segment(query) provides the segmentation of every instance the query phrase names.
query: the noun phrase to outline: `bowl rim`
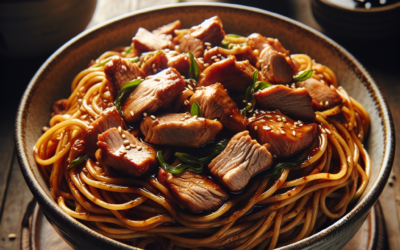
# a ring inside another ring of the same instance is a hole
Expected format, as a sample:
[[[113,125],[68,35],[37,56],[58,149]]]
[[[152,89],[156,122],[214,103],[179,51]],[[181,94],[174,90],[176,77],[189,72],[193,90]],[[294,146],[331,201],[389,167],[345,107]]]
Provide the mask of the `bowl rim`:
[[[371,9],[356,8],[352,9],[337,5],[328,0],[313,0],[313,1],[322,3],[329,6],[329,7],[337,9],[342,11],[346,11],[350,13],[355,13],[353,12],[362,13],[374,13],[387,11],[395,9],[399,7],[400,7],[400,2],[399,2],[384,6],[369,8]]]
[[[171,8],[202,7],[217,7],[231,9],[237,9],[269,16],[282,20],[298,27],[320,38],[338,51],[354,64],[354,68],[360,71],[366,86],[370,88],[375,98],[375,103],[379,104],[378,108],[384,130],[385,141],[383,157],[380,170],[376,181],[362,200],[348,213],[333,224],[317,233],[299,241],[278,249],[298,249],[306,247],[315,247],[321,244],[320,238],[325,237],[330,238],[338,233],[345,227],[356,221],[358,213],[362,213],[371,209],[378,199],[384,188],[390,174],[393,162],[395,147],[395,138],[393,121],[389,107],[379,88],[365,68],[346,50],[334,41],[318,31],[297,21],[281,15],[266,10],[235,4],[202,2],[193,2],[191,3],[178,3],[161,5],[142,9],[124,14],[116,17],[94,26],[82,32],[70,40],[53,53],[42,65],[31,79],[21,99],[18,109],[15,125],[15,139],[17,151],[17,156],[21,171],[29,188],[41,205],[44,205],[56,214],[52,214],[55,218],[76,228],[80,231],[88,234],[88,236],[103,240],[108,245],[112,245],[117,246],[122,249],[138,249],[100,234],[86,226],[78,220],[65,213],[52,198],[47,195],[43,188],[36,179],[30,167],[24,150],[25,146],[24,139],[24,121],[32,91],[38,83],[37,81],[42,73],[60,53],[79,40],[93,32],[110,24],[132,16],[143,14],[154,11]]]

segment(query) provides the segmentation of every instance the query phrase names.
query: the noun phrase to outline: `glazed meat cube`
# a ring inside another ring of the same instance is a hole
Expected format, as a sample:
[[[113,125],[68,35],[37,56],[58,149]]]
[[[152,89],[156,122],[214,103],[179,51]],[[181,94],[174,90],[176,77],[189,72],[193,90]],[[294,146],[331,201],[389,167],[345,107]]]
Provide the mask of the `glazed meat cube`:
[[[171,67],[176,69],[179,73],[183,75],[187,75],[189,71],[191,65],[189,56],[186,54],[179,54],[175,51],[172,51],[166,54],[168,58],[168,67]]]
[[[86,150],[89,155],[94,158],[96,152],[98,148],[97,144],[98,140],[98,135],[99,135],[111,128],[115,128],[119,127],[125,128],[126,126],[123,120],[118,112],[115,108],[109,108],[102,112],[99,118],[92,122],[88,128],[83,132],[83,136],[85,143]]]
[[[161,108],[165,108],[185,89],[185,83],[177,70],[172,68],[168,68],[145,80],[133,91],[124,103],[122,107],[124,117],[127,122],[131,123],[139,120],[143,117],[143,113],[150,114]]]
[[[218,16],[214,16],[214,17],[204,20],[200,25],[192,27],[190,30],[190,35],[195,38],[199,39],[204,42],[208,42],[214,45],[219,45],[224,38],[225,37],[225,33],[223,29],[222,21],[220,20]]]
[[[117,94],[124,85],[130,81],[138,78],[139,77],[144,77],[143,73],[137,65],[137,64],[133,63],[128,60],[118,57],[114,57],[108,62],[106,64],[104,68],[104,72],[108,81],[112,84],[112,87],[114,91],[114,94]]]
[[[221,83],[224,87],[230,91],[241,92],[246,92],[247,87],[251,85],[253,80],[252,76],[255,69],[254,67],[250,65],[248,61],[237,62],[235,56],[230,56],[229,58],[216,63],[206,68],[202,74],[200,75],[200,79],[197,86],[208,86],[217,82]]]
[[[194,57],[202,57],[204,53],[204,42],[199,39],[195,38],[188,34],[184,36],[179,40],[179,51],[182,53],[188,53],[189,51],[192,52]]]
[[[152,31],[153,34],[157,36],[162,35],[174,35],[174,30],[179,29],[181,28],[181,24],[180,20],[178,20],[160,27]]]
[[[214,63],[216,59],[220,60],[222,57],[222,59],[227,58],[231,55],[234,55],[238,61],[243,61],[247,60],[254,66],[255,66],[258,60],[258,54],[254,52],[254,50],[249,46],[244,46],[240,47],[241,46],[230,49],[226,49],[219,47],[215,47],[210,50],[207,50],[204,54],[204,62],[210,64],[210,65]]]
[[[265,77],[266,81],[271,83],[278,84],[287,84],[292,82],[294,72],[292,64],[290,58],[284,53],[279,52],[271,46],[267,46],[261,51],[259,62],[260,60],[261,72],[264,77]]]
[[[223,84],[217,83],[206,87],[198,87],[195,93],[190,99],[190,107],[195,100],[199,105],[203,113],[204,117],[211,120],[216,119],[221,122],[224,127],[232,131],[237,132],[242,131],[246,129],[246,119],[242,115],[239,110],[235,102],[230,98],[228,94],[225,90]]]
[[[163,179],[163,181],[182,207],[190,210],[193,212],[197,213],[205,211],[214,211],[221,207],[230,196],[220,187],[209,178],[189,171],[184,171],[183,173],[176,175],[169,173],[160,168],[158,176],[158,179]]]
[[[139,50],[141,52],[147,52],[152,51],[161,50],[168,47],[168,41],[159,37],[159,36],[155,35],[147,30],[143,28],[139,28],[135,36],[132,40],[135,49]]]
[[[257,91],[254,95],[257,101],[257,105],[263,109],[269,110],[273,110],[278,109],[283,113],[294,119],[300,119],[306,121],[313,121],[315,118],[315,113],[312,107],[312,99],[306,88],[292,89],[282,85],[275,85],[270,87]]]
[[[252,140],[248,131],[244,131],[235,135],[230,141],[225,149],[215,158],[212,161],[209,165],[210,172],[232,191],[238,191],[244,188],[248,183],[251,177],[257,173],[270,167],[272,163],[272,156],[266,147],[260,145],[256,140]]]
[[[284,54],[289,55],[289,51],[284,48],[281,44],[278,39],[274,38],[268,38],[257,33],[252,33],[247,39],[246,44],[250,46],[251,48],[256,49],[260,52],[265,48],[270,46],[275,50],[279,52]]]
[[[128,131],[122,130],[115,128],[111,128],[99,136],[97,145],[101,148],[96,153],[96,158],[100,165],[109,166],[123,173],[134,176],[141,176],[147,172],[150,168],[156,164],[156,151],[151,147],[141,142],[132,135]]]
[[[331,88],[326,84],[313,78],[310,78],[302,82],[297,82],[295,86],[306,88],[313,100],[313,106],[314,110],[325,110],[330,109],[342,103],[342,97],[338,94],[336,90]]]
[[[66,112],[66,108],[68,100],[69,99],[61,99],[59,100],[54,102],[52,106],[52,111],[51,116],[57,115],[60,114],[64,114]]]
[[[168,58],[166,54],[162,51],[158,51],[156,52],[152,52],[148,53],[142,57],[142,61],[141,68],[144,73],[145,76],[153,75],[160,71],[165,69],[168,68]]]
[[[284,158],[289,157],[302,150],[311,146],[311,145],[317,136],[317,123],[312,123],[306,124],[301,121],[296,122],[283,114],[278,110],[274,111],[256,112],[256,118],[250,118],[248,128],[252,137],[257,139],[258,142],[266,146],[271,153],[276,157]]]
[[[193,147],[199,147],[213,140],[215,136],[219,133],[223,126],[220,122],[199,117],[192,116],[189,114],[180,113],[178,114],[165,114],[154,118],[148,117],[141,122],[140,128],[145,137],[145,141],[152,144],[176,146]]]

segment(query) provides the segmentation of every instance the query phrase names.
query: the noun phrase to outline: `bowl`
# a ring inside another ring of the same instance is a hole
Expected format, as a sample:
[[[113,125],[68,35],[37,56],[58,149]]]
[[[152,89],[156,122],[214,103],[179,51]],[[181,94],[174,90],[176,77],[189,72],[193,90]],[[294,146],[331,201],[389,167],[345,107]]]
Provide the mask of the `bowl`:
[[[359,41],[387,38],[392,36],[399,35],[398,28],[400,24],[400,2],[393,3],[388,5],[369,8],[355,8],[356,1],[312,0],[311,3],[312,12],[314,17],[321,26],[331,35],[338,38],[344,38],[348,40]],[[358,4],[365,1],[359,1]]]
[[[96,7],[97,0],[88,0],[84,1],[78,0],[71,0],[67,1],[59,0],[43,0],[39,1],[0,1],[0,35],[1,39],[0,46],[0,54],[8,56],[30,57],[44,55],[49,55],[70,39],[85,29],[92,17]]]
[[[16,142],[21,170],[31,191],[34,195],[46,217],[60,235],[75,249],[136,249],[125,244],[98,234],[62,211],[51,197],[48,187],[38,170],[33,155],[33,147],[42,133],[42,127],[48,123],[50,116],[50,109],[53,102],[70,95],[70,86],[74,76],[87,66],[91,59],[96,58],[105,51],[117,46],[128,45],[139,27],[144,27],[151,30],[180,18],[184,27],[191,27],[214,15],[218,15],[223,20],[225,32],[247,35],[253,32],[258,32],[267,36],[279,38],[283,45],[293,53],[306,53],[319,62],[328,66],[336,73],[339,83],[357,100],[362,103],[371,116],[371,132],[366,146],[370,154],[373,168],[369,184],[364,193],[352,210],[329,227],[307,238],[282,248],[283,249],[324,249],[331,248],[338,249],[345,245],[357,231],[367,216],[371,208],[377,201],[387,181],[393,163],[394,147],[394,132],[392,118],[387,104],[376,84],[369,74],[355,58],[335,42],[318,32],[296,21],[267,11],[243,6],[218,3],[187,3],[161,6],[138,11],[121,16],[87,30],[71,40],[54,53],[40,68],[31,81],[22,98],[16,120]]]

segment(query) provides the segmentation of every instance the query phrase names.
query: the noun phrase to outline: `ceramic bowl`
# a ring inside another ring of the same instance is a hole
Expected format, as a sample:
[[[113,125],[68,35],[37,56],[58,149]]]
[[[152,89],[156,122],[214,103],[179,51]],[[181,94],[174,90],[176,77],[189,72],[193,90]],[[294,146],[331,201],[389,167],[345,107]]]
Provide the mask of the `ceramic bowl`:
[[[70,86],[74,76],[87,66],[91,59],[96,58],[105,51],[120,45],[129,45],[139,26],[151,30],[180,18],[184,28],[198,24],[207,18],[217,15],[222,19],[225,32],[246,35],[257,32],[270,37],[279,38],[283,45],[293,53],[306,53],[319,62],[328,66],[336,73],[339,83],[357,100],[362,103],[371,116],[371,132],[366,146],[370,153],[373,169],[368,187],[354,208],[343,217],[327,228],[303,240],[282,248],[283,249],[339,249],[348,242],[357,231],[382,192],[392,167],[394,147],[394,130],[389,108],[377,86],[369,74],[357,60],[338,44],[316,31],[296,21],[264,10],[236,5],[217,3],[189,3],[161,6],[142,10],[121,16],[83,32],[60,48],[47,60],[32,79],[21,101],[16,122],[16,141],[21,169],[27,183],[47,218],[59,234],[72,246],[77,249],[135,249],[129,246],[96,233],[83,224],[64,213],[52,199],[48,187],[39,172],[33,157],[33,147],[42,133],[42,127],[48,124],[51,106],[54,101],[70,96]]]
[[[348,40],[359,41],[375,39],[376,40],[386,38],[393,36],[399,35],[400,17],[400,2],[378,7],[374,7],[369,9],[361,8],[355,8],[350,5],[356,4],[356,1],[344,1],[322,0],[311,0],[311,6],[314,17],[323,28],[331,35],[338,38],[342,38]],[[342,5],[348,3],[350,6]]]

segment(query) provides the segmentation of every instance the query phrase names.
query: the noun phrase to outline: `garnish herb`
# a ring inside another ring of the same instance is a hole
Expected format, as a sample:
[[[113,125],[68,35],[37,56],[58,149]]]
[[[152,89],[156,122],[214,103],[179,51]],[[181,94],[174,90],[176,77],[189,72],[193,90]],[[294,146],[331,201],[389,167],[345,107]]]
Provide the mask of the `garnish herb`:
[[[235,34],[227,34],[226,36],[230,37],[234,37],[238,38],[242,36]]]
[[[268,170],[266,175],[264,176],[267,177],[268,177],[280,174],[287,168],[294,168],[300,166],[307,158],[309,151],[301,153],[300,154],[294,157],[293,158],[291,162],[282,162],[275,165],[272,169]]]
[[[170,173],[175,174],[179,174],[185,170],[185,169],[192,172],[197,173],[202,173],[204,165],[209,163],[213,159],[221,152],[222,152],[225,148],[230,140],[224,139],[219,142],[211,146],[203,148],[193,153],[200,157],[196,157],[190,154],[186,153],[178,152],[174,154],[182,163],[176,166],[172,166],[166,163],[163,158],[162,152],[160,149],[157,153],[157,159],[164,170]]]
[[[196,101],[194,101],[191,107],[191,108],[190,112],[192,116],[198,115],[196,116],[201,117],[202,117],[202,112],[199,105]]]
[[[98,63],[97,67],[103,66],[113,58],[111,57],[104,59],[99,63]]]
[[[189,51],[190,63],[191,63],[190,65],[189,74],[189,78],[194,79],[197,81],[199,78],[199,74],[200,74],[198,66],[196,60],[195,60],[193,55],[192,52]]]
[[[251,111],[254,109],[256,102],[255,98],[254,97],[254,93],[261,89],[267,88],[268,87],[273,85],[269,83],[262,81],[257,81],[258,75],[258,70],[255,70],[253,73],[253,81],[252,85],[248,87],[246,91],[245,96],[247,102],[247,106],[241,110],[241,112],[243,116],[247,116],[247,112]]]
[[[67,171],[68,170],[80,164],[89,158],[89,155],[85,154],[87,155],[80,156],[72,161],[71,162],[67,167]]]
[[[135,63],[139,61],[139,57],[135,57],[131,59],[128,59],[133,63]]]
[[[311,77],[313,73],[313,70],[303,70],[305,71],[301,71],[295,76],[293,78],[294,81],[304,81]]]
[[[145,80],[141,79],[137,79],[132,81],[131,81],[124,85],[122,89],[119,91],[116,99],[114,103],[117,110],[117,111],[121,113],[121,106],[124,99],[140,84]]]
[[[131,43],[131,46],[127,49],[125,50],[125,54],[126,54],[130,53],[133,49],[133,43]]]

